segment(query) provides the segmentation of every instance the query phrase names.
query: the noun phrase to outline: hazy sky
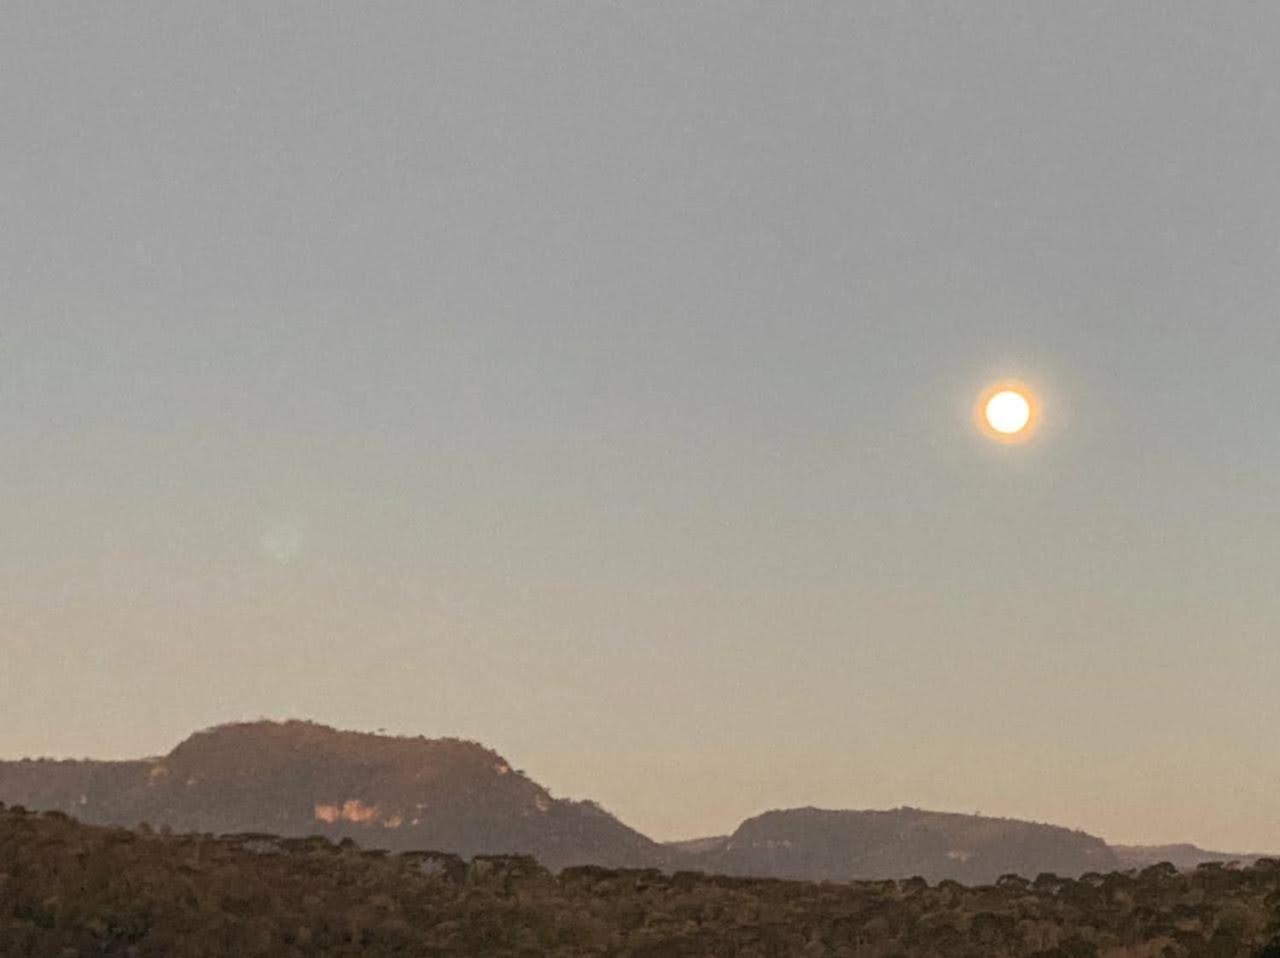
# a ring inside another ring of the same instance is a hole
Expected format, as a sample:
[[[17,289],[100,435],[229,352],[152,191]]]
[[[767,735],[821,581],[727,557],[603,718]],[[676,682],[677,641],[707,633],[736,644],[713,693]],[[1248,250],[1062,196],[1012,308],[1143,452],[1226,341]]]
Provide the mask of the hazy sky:
[[[133,756],[164,752],[197,727],[260,715],[482,740],[560,795],[592,798],[658,839],[722,832],[770,806],[924,807],[1052,820],[1119,841],[1189,841],[1236,850],[1280,850],[1280,587],[1280,6],[1268,3],[910,3],[586,2],[54,4],[6,3],[0,53],[0,755]],[[978,391],[1000,376],[1021,376],[1043,394],[1044,424],[1033,444],[1007,448],[982,439],[969,418]]]

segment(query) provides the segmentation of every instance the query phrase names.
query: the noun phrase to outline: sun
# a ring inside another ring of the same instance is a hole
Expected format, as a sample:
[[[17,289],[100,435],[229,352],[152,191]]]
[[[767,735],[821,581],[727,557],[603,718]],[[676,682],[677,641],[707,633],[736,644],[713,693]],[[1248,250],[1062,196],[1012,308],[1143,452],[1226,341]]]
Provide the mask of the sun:
[[[1038,416],[1038,403],[1033,392],[1022,383],[1002,382],[984,390],[975,408],[975,417],[984,433],[995,440],[1007,443],[1023,442],[1030,438],[1037,424]]]
[[[1012,390],[1002,390],[989,399],[985,407],[985,416],[989,425],[998,432],[1008,435],[1016,434],[1024,429],[1030,420],[1030,404],[1024,395]]]

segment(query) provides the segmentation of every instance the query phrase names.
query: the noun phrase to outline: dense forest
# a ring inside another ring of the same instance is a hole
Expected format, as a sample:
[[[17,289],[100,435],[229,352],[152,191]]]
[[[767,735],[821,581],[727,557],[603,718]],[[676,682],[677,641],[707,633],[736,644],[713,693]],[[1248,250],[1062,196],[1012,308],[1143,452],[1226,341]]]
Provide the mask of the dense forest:
[[[1224,958],[1252,955],[1280,958],[1280,861],[1264,859],[1245,867],[1211,863],[1187,872],[1168,864],[1070,879],[1043,873],[1032,881],[1008,875],[992,884],[967,887],[952,881],[902,880],[818,883],[588,866],[549,871],[528,856],[478,856],[469,861],[448,853],[364,851],[351,839],[281,838],[264,834],[170,834],[83,825],[63,814],[0,808],[0,953],[9,956],[192,958],[199,956],[539,956],[839,956],[849,958]]]

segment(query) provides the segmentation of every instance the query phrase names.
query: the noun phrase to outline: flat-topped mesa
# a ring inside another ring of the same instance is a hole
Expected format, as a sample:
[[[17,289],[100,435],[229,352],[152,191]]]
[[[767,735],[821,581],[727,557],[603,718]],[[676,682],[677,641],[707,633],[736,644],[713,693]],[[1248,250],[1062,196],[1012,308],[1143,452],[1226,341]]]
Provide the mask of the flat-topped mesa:
[[[932,882],[990,883],[1009,873],[1032,879],[1045,872],[1068,878],[1171,860],[1184,870],[1204,861],[1250,860],[1258,856],[1228,856],[1188,846],[1112,847],[1084,832],[1033,822],[903,808],[874,811],[799,808],[767,812],[744,821],[731,835],[658,845],[590,801],[559,800],[492,749],[467,739],[392,736],[340,730],[305,721],[253,721],[219,726],[192,734],[165,756],[121,762],[33,760],[0,763],[0,801],[37,810],[57,810],[90,824],[135,826],[140,823],[181,832],[299,838],[316,834],[333,843],[352,838],[364,850],[434,849],[468,858],[478,855],[531,855],[553,871],[575,865],[627,868],[697,869],[707,873],[811,880],[904,879],[918,875]],[[261,838],[253,847],[269,852],[272,844]]]
[[[879,811],[858,811],[801,808],[768,812],[744,821],[733,835],[696,855],[699,867],[728,874],[814,879],[845,880],[922,877],[930,881],[950,879],[972,884],[990,883],[1012,872],[1031,878],[1044,871],[1072,877],[1093,870],[1106,871],[1115,867],[1115,857],[1102,839],[1061,827],[1023,821],[903,808]]]
[[[552,868],[572,864],[648,865],[663,863],[670,853],[590,803],[554,799],[546,789],[512,767],[499,753],[478,743],[455,738],[400,737],[338,730],[314,723],[257,721],[219,726],[193,734],[162,758],[127,762],[72,762],[32,761],[0,763],[0,799],[40,809],[59,809],[90,823],[128,825],[144,822],[180,831],[354,837],[365,847],[397,850],[436,848],[470,857],[479,854],[531,854]]]

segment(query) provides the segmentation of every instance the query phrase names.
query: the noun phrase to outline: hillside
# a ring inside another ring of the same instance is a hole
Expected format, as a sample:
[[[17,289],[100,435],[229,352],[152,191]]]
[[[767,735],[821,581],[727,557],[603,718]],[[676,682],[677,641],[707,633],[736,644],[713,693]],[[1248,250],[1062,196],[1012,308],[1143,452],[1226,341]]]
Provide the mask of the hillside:
[[[320,834],[335,839],[351,837],[367,846],[396,850],[436,848],[464,855],[514,853],[534,855],[552,868],[583,863],[638,866],[664,864],[671,854],[592,803],[558,799],[486,747],[462,740],[393,737],[343,731],[297,721],[224,725],[192,735],[163,758],[119,763],[30,761],[0,763],[0,802],[67,812],[88,823],[131,826],[142,822],[175,830],[213,833],[257,831],[293,836]]]
[[[1193,869],[1204,863],[1225,863],[1235,862],[1246,864],[1268,856],[1260,853],[1239,854],[1205,850],[1192,844],[1181,843],[1161,845],[1110,845],[1111,849],[1116,854],[1119,868],[1142,868],[1166,861],[1183,870]]]
[[[1086,879],[1005,880],[992,887],[930,886],[920,880],[822,884],[589,867],[566,869],[554,876],[530,858],[460,858],[429,852],[395,855],[361,850],[355,843],[253,836],[159,835],[85,826],[57,813],[36,815],[0,807],[0,954],[38,958],[91,955],[175,958],[449,955],[669,958],[712,956],[866,956],[870,958],[1192,958],[1211,956],[1275,958],[1280,945],[1263,948],[1280,931],[1275,904],[1280,898],[1280,862],[1262,861],[1247,869],[1205,866],[1188,875],[1157,866],[1137,875],[1113,874]]]
[[[669,841],[664,843],[666,847],[675,853],[682,856],[690,856],[703,854],[721,849],[728,840],[730,836],[715,836],[709,837],[684,840]]]
[[[834,811],[811,808],[771,811],[747,820],[728,838],[691,856],[699,868],[727,874],[814,880],[847,880],[920,876],[932,881],[951,879],[972,884],[990,882],[1009,872],[1032,878],[1043,872],[1072,877],[1091,871],[1105,871],[1117,867],[1116,857],[1101,839],[1060,827],[1020,821],[901,808],[887,811]]]
[[[1184,870],[1204,861],[1249,861],[1259,856],[1223,855],[1187,845],[1115,847],[1082,832],[1044,824],[902,808],[885,811],[834,811],[806,808],[767,812],[743,822],[732,835],[659,844],[630,828],[592,802],[562,800],[481,744],[453,738],[396,737],[336,730],[313,722],[259,722],[223,725],[194,734],[163,757],[119,762],[31,760],[0,762],[0,802],[68,813],[89,824],[134,826],[142,822],[186,833],[268,832],[288,836],[352,837],[366,847],[399,851],[429,847],[469,857],[479,854],[528,854],[554,869],[580,864],[622,867],[693,868],[715,873],[809,880],[836,880],[923,877],[931,881],[989,882],[1008,872],[1033,878],[1044,871],[1067,876],[1169,862]]]

